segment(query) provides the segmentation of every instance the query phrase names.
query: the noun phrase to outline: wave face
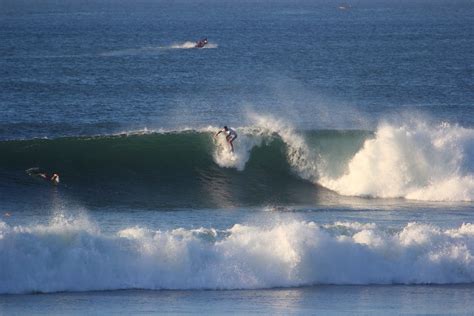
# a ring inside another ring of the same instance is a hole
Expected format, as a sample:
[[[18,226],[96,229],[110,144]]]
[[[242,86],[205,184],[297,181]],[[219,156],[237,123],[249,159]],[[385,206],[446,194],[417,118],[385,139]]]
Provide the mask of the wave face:
[[[84,218],[70,220],[58,215],[49,225],[10,226],[0,220],[0,293],[16,293],[134,289],[247,289],[282,287],[295,287],[319,284],[450,284],[474,282],[474,224],[466,224],[450,229],[444,229],[431,225],[411,223],[397,230],[385,230],[372,223],[342,222],[322,225],[312,222],[293,221],[264,226],[249,226],[237,224],[228,229],[221,230],[200,228],[190,230],[181,228],[168,231],[157,231],[140,227],[127,228],[110,235],[103,234],[98,227]]]
[[[401,198],[431,201],[474,201],[474,130],[446,124],[433,126],[420,122],[401,125],[381,124],[375,132],[327,130],[297,131],[285,122],[262,116],[254,116],[251,127],[237,127],[238,137],[235,143],[235,153],[231,153],[223,135],[213,138],[216,128],[167,132],[141,132],[107,136],[25,140],[0,142],[0,172],[28,186],[34,180],[25,174],[25,170],[36,167],[59,173],[72,194],[99,196],[108,202],[127,198],[138,203],[148,202],[171,207],[221,207],[278,203],[312,203],[322,195],[334,198],[336,192],[341,195],[383,198]]]
[[[318,153],[315,148],[325,143],[330,144],[334,139],[355,138],[361,144],[367,133],[361,132],[316,131],[300,134],[282,122],[259,117],[251,127],[237,128],[238,138],[235,143],[235,153],[231,154],[223,134],[214,139],[217,128],[168,132],[145,132],[106,136],[6,141],[0,143],[0,170],[17,183],[25,185],[44,185],[44,181],[30,177],[24,172],[32,167],[60,173],[63,188],[81,199],[90,198],[101,204],[127,200],[139,204],[147,203],[153,206],[174,207],[223,207],[249,205],[265,205],[269,203],[312,203],[319,192],[324,189],[314,185],[318,177]],[[358,149],[354,146],[348,151],[347,160]]]

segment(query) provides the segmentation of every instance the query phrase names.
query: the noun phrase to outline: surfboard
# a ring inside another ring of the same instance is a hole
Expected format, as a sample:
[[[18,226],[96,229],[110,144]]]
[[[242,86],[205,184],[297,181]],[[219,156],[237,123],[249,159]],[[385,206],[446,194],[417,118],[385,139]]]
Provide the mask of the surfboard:
[[[225,162],[223,163],[228,165],[231,161],[230,165],[233,165],[236,160],[237,162],[237,157],[235,153],[231,151],[231,148],[226,139],[225,135],[219,135],[216,137],[214,137],[214,142],[216,149],[215,148],[215,153],[220,161]],[[226,161],[228,162],[226,164],[225,161]]]

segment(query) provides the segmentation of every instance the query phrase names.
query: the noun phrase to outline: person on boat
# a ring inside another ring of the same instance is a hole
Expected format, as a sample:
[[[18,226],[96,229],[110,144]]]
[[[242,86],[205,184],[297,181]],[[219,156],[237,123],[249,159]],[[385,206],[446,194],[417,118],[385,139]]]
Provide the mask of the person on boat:
[[[208,41],[207,38],[204,38],[200,40],[196,42],[196,43],[195,47],[198,48],[203,48],[207,43],[208,45]]]

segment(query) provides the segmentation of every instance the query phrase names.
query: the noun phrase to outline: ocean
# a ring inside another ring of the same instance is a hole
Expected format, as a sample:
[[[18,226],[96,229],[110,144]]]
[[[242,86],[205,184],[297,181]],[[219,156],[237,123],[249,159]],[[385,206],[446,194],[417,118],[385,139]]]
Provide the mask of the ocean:
[[[423,0],[382,1],[232,0],[118,0],[66,1],[4,0],[0,2],[0,253],[0,314],[266,314],[393,315],[405,314],[474,315],[474,65],[474,6],[472,1]],[[238,133],[233,154],[223,135],[214,134],[226,124]],[[196,41],[207,36],[209,43],[203,48],[194,48]],[[48,178],[56,172],[61,180],[56,186]]]

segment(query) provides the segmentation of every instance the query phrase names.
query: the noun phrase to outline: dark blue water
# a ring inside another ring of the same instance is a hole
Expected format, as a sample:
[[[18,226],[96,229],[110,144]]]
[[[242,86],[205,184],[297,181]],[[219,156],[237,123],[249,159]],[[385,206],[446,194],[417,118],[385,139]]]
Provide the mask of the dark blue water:
[[[268,112],[291,119],[299,127],[324,128],[352,128],[372,126],[382,117],[413,111],[469,126],[474,122],[472,107],[473,93],[473,7],[471,2],[432,2],[425,1],[396,3],[363,1],[355,3],[350,10],[339,10],[333,2],[305,1],[266,1],[235,3],[231,1],[147,1],[133,2],[125,1],[63,2],[3,1],[0,5],[0,81],[1,101],[0,138],[24,138],[65,135],[100,134],[140,128],[168,128],[205,126],[226,123],[240,125],[248,109]],[[171,48],[187,41],[194,41],[206,35],[215,48],[202,50]]]

